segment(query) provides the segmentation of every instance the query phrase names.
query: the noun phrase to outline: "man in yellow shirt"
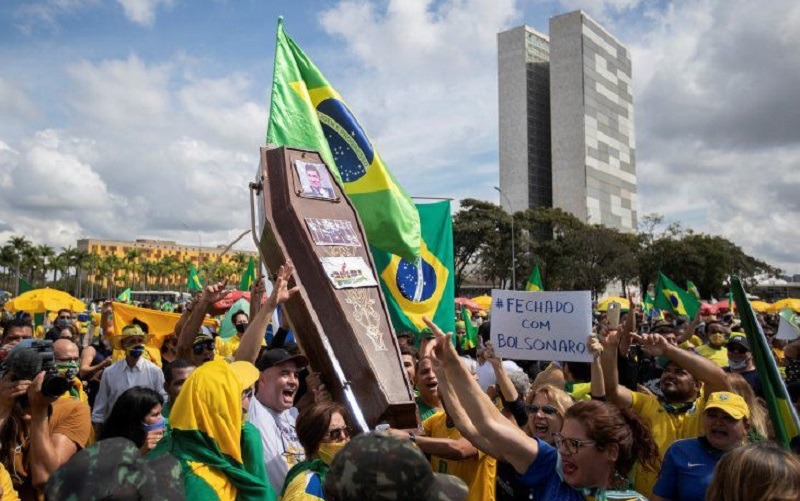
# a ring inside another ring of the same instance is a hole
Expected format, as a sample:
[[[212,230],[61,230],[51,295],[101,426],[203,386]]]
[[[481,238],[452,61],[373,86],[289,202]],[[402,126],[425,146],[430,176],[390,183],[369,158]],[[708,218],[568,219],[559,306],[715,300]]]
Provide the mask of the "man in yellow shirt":
[[[708,342],[696,348],[698,354],[710,360],[723,368],[728,366],[728,352],[725,346],[727,338],[726,328],[717,322],[708,323],[706,331]]]
[[[602,360],[606,394],[611,403],[622,408],[631,408],[651,423],[651,431],[662,458],[669,446],[676,440],[700,436],[702,428],[702,418],[707,395],[720,391],[732,391],[724,371],[711,361],[668,342],[664,336],[652,334],[642,338],[643,350],[648,356],[658,357],[666,361],[659,385],[663,397],[634,392],[618,384],[617,359],[619,336],[613,332],[606,337],[607,348],[603,351]],[[658,476],[636,467],[635,490],[652,499],[652,490]]]
[[[469,489],[468,501],[495,501],[496,459],[480,451],[461,435],[450,418],[445,411],[439,411],[423,422],[424,435],[416,435],[406,434],[398,430],[391,430],[392,434],[399,437],[406,437],[413,442],[426,454],[430,456],[431,467],[435,473],[445,473],[459,478],[465,482]]]

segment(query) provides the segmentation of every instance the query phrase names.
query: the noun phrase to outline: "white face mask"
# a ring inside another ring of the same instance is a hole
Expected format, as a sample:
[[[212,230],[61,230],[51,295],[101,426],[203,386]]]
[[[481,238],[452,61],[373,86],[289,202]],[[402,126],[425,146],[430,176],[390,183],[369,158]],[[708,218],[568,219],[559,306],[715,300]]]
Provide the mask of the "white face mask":
[[[733,370],[739,370],[744,369],[747,365],[747,359],[745,358],[744,360],[738,361],[730,360],[729,358],[728,364],[730,369]]]

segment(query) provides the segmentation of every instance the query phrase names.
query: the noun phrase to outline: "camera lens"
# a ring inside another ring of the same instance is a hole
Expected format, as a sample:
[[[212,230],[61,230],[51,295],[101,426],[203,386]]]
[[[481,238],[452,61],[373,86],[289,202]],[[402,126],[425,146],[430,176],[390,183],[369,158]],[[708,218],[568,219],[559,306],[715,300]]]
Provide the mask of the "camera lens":
[[[54,398],[58,397],[67,392],[70,386],[70,382],[66,378],[59,376],[50,374],[46,374],[42,386],[42,394]]]

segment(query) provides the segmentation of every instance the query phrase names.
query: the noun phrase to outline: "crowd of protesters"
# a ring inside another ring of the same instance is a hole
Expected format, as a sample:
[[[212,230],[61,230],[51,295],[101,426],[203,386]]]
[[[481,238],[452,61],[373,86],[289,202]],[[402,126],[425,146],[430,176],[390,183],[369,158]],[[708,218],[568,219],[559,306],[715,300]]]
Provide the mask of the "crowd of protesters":
[[[502,361],[489,342],[490,318],[481,311],[473,316],[480,335],[476,346],[462,346],[465,324],[457,324],[458,343],[432,323],[420,333],[397,333],[405,375],[412,385],[421,425],[417,430],[385,428],[357,435],[350,408],[333,400],[322,379],[296,344],[286,341],[289,330],[287,315],[269,343],[264,338],[274,311],[298,290],[289,286],[294,268],[288,262],[278,273],[266,301],[262,282],[255,283],[250,310],[231,314],[236,333],[226,342],[204,324],[213,305],[227,293],[224,282],[207,288],[183,307],[174,331],[154,353],[149,345],[149,325],[138,320],[115,333],[109,304],[103,305],[99,327],[87,332],[75,312],[60,310],[51,328],[35,330],[30,315],[20,314],[4,319],[0,341],[0,500],[39,499],[356,500],[382,499],[501,500],[800,500],[800,458],[773,443],[773,430],[748,340],[733,316],[647,321],[635,307],[614,326],[600,313],[586,342],[592,363]],[[774,338],[773,318],[759,318],[796,404],[800,375],[800,339],[783,345]]]

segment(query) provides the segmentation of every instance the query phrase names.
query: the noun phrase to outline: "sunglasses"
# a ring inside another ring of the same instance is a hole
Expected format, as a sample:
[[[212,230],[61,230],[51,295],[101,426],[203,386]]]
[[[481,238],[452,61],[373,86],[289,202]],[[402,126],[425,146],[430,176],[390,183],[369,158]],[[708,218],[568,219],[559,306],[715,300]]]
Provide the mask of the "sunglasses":
[[[548,415],[552,415],[557,414],[558,410],[554,407],[549,405],[544,405],[540,406],[535,404],[533,404],[526,407],[528,414],[534,414],[541,410],[544,414]]]
[[[743,347],[733,345],[728,347],[728,351],[731,352],[742,354],[746,353],[750,351]]]
[[[193,352],[195,355],[199,355],[206,351],[213,351],[215,348],[215,341],[206,341],[204,342],[193,345]]]
[[[335,428],[327,431],[326,436],[329,441],[343,440],[344,439],[349,438],[350,434],[349,428],[345,427]]]

